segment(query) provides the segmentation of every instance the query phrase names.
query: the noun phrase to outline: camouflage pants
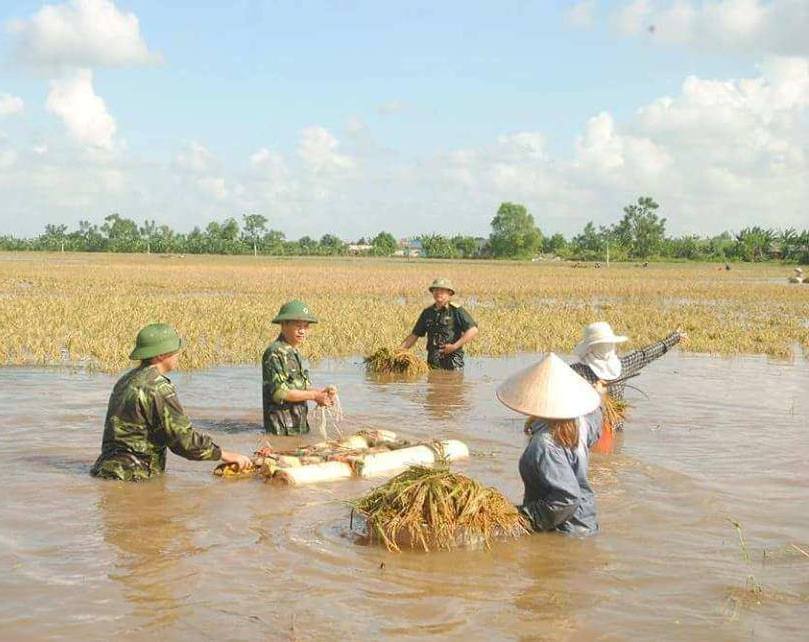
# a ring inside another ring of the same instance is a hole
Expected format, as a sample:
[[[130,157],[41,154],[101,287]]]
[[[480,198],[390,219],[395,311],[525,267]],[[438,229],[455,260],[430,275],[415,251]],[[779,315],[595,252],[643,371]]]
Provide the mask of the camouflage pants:
[[[294,403],[285,403],[280,406],[275,405],[267,410],[264,415],[264,427],[267,433],[278,435],[290,435],[305,434],[309,433],[310,429],[308,421],[308,407],[306,402],[298,402]]]
[[[124,481],[142,481],[150,479],[153,475],[149,467],[145,465],[132,455],[126,454],[119,454],[103,458],[103,456],[98,458],[91,470],[91,475],[99,478]]]

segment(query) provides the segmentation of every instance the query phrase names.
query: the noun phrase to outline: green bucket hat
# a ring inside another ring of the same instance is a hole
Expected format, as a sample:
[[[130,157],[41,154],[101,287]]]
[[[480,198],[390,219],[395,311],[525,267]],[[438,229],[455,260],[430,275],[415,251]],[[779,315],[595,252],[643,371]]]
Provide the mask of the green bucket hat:
[[[285,321],[306,321],[310,323],[318,323],[318,320],[307,306],[301,300],[293,300],[282,305],[272,323],[280,324]]]
[[[135,348],[130,355],[130,360],[140,360],[149,359],[164,354],[173,353],[179,351],[182,346],[182,341],[174,328],[167,324],[159,323],[155,323],[146,326],[140,330],[137,336]]]
[[[435,289],[440,288],[448,290],[454,295],[455,293],[455,289],[450,279],[441,277],[435,279],[429,287],[428,289],[431,293]]]

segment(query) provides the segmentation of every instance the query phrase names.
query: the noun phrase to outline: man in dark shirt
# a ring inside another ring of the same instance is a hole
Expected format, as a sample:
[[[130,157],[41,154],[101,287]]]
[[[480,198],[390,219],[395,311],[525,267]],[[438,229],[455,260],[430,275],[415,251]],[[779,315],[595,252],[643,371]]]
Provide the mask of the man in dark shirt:
[[[404,340],[399,349],[404,350],[411,348],[420,337],[427,336],[428,363],[431,367],[451,370],[462,369],[464,365],[464,357],[463,346],[474,338],[478,333],[477,324],[465,309],[452,302],[451,298],[456,292],[449,278],[437,278],[428,289],[433,296],[435,303],[422,311],[410,335]]]

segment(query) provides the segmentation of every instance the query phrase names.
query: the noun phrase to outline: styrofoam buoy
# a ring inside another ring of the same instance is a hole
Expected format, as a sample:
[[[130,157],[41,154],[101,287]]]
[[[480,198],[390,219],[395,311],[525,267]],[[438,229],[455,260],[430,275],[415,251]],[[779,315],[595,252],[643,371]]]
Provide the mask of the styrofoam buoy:
[[[405,469],[410,466],[417,465],[430,465],[436,462],[436,449],[425,445],[419,445],[386,452],[369,454],[364,456],[359,466],[360,476],[364,478],[377,476]],[[448,461],[453,461],[469,457],[468,447],[462,442],[455,440],[437,442],[436,447]]]
[[[334,461],[315,464],[305,465],[288,468],[279,468],[275,473],[271,480],[292,485],[300,485],[351,478],[354,475],[351,467],[348,463]]]

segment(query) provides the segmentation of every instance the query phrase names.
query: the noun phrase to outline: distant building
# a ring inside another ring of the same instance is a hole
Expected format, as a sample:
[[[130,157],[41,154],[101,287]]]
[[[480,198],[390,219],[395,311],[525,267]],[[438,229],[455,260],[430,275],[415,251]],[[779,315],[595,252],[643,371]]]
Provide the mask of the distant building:
[[[422,243],[419,238],[404,238],[399,240],[398,245],[398,249],[394,252],[394,256],[413,258],[422,257],[424,252]]]
[[[369,244],[348,244],[348,253],[354,255],[367,254],[371,252],[373,248],[373,246]]]

